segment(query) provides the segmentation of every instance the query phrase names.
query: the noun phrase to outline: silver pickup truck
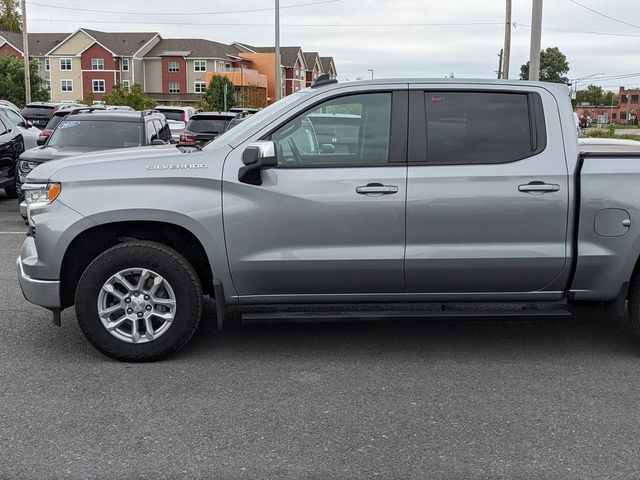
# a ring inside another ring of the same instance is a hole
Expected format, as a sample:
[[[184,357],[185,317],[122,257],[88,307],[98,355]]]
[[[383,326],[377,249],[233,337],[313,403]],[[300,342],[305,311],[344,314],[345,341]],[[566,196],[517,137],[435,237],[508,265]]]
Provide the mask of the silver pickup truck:
[[[100,153],[45,163],[30,173],[25,184],[30,228],[17,261],[22,289],[27,300],[52,310],[58,323],[61,310],[74,305],[81,329],[95,348],[116,359],[134,361],[159,359],[177,351],[190,339],[200,321],[204,295],[214,297],[219,326],[231,311],[251,318],[482,315],[477,309],[464,308],[470,302],[495,304],[492,315],[565,315],[576,302],[606,303],[622,314],[629,299],[629,315],[636,330],[640,330],[640,286],[637,273],[640,250],[640,150],[631,144],[601,143],[579,146],[568,91],[564,85],[515,81],[415,80],[376,80],[341,84],[323,78],[311,88],[296,93],[263,110],[199,150],[173,147]]]

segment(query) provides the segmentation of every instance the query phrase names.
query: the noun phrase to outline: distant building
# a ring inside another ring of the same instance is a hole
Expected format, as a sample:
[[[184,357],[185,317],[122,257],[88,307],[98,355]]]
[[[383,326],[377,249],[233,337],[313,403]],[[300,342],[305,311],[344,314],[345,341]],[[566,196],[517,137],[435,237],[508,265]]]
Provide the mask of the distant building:
[[[139,82],[148,94],[161,103],[177,102],[196,103],[201,99],[211,78],[215,75],[225,76],[233,83],[237,102],[242,105],[247,98],[251,98],[252,106],[264,106],[275,101],[275,55],[273,47],[255,47],[239,43],[229,45],[205,39],[163,39],[158,32],[104,32],[81,28],[72,33],[29,33],[29,56],[39,62],[39,75],[45,80],[53,101],[75,101],[90,95],[97,100],[112,92],[114,85],[119,83],[127,87]],[[309,86],[320,73],[328,73],[335,78],[336,72],[332,57],[320,57],[317,52],[304,53],[301,47],[281,47],[281,63],[282,97]],[[0,31],[0,55],[23,56],[22,34]]]

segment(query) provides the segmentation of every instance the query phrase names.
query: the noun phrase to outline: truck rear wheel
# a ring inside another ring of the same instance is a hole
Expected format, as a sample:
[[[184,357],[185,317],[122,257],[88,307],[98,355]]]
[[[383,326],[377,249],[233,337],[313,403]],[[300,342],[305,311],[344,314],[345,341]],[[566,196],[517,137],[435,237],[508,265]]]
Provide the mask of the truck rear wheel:
[[[107,250],[94,259],[84,272],[79,282],[75,297],[76,313],[81,330],[92,345],[106,356],[123,361],[150,361],[159,360],[177,352],[190,340],[198,325],[202,312],[202,290],[198,275],[186,259],[176,251],[164,245],[152,242],[132,241],[119,244]]]

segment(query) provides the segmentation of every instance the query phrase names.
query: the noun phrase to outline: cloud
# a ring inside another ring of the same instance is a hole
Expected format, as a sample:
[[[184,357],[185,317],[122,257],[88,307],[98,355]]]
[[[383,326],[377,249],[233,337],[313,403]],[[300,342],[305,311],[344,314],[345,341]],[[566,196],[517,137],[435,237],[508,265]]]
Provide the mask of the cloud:
[[[393,0],[340,0],[335,2],[296,8],[283,8],[281,14],[281,44],[286,45],[301,45],[304,49],[335,57],[340,79],[368,76],[371,68],[378,77],[442,77],[452,71],[459,77],[494,77],[498,61],[497,55],[503,45],[504,0]],[[158,31],[165,37],[201,37],[223,42],[239,41],[259,45],[272,45],[274,13],[269,11],[228,15],[202,15],[201,12],[228,11],[273,7],[273,0],[218,0],[214,1],[196,0],[180,4],[167,0],[138,0],[134,3],[127,0],[71,0],[64,3],[65,7],[133,12],[127,15],[75,11],[29,5],[30,31],[72,31],[82,26],[107,31]],[[543,30],[542,47],[557,46],[567,55],[571,68],[569,76],[575,78],[599,72],[611,75],[640,71],[640,29],[620,24],[592,13],[567,0],[546,0],[544,7],[543,25],[550,28],[633,34],[639,37],[617,37]],[[528,60],[530,30],[531,0],[513,0],[513,17],[511,69],[512,77],[517,77],[520,65]],[[614,10],[611,2],[580,0],[585,5],[631,23],[640,24],[640,11],[635,0],[619,0]],[[494,25],[427,26],[438,23],[498,23]],[[311,2],[311,0],[281,0],[283,6]],[[42,4],[53,4],[54,0],[36,0]],[[625,83],[640,83],[640,76]],[[179,15],[185,12],[198,12],[198,15]],[[381,24],[404,24],[387,28]],[[157,16],[157,12],[173,14],[169,16]],[[601,85],[610,86],[612,81],[603,81]],[[235,24],[257,24],[249,27]]]

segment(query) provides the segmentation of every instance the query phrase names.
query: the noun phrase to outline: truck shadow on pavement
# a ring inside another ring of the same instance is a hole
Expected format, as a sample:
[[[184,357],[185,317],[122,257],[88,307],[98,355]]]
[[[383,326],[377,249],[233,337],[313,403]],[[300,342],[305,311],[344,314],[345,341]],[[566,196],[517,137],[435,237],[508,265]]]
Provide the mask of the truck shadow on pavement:
[[[338,357],[395,356],[399,357],[426,356],[433,358],[450,358],[454,356],[468,356],[543,357],[551,355],[603,355],[640,356],[640,341],[635,338],[626,320],[612,318],[596,308],[566,319],[546,318],[531,320],[514,320],[494,319],[472,320],[448,319],[357,321],[345,321],[310,323],[256,323],[228,326],[221,332],[216,331],[214,306],[207,305],[203,320],[191,341],[176,357],[181,358],[237,354],[268,358],[275,356],[299,357],[307,359],[311,356],[322,358]]]

